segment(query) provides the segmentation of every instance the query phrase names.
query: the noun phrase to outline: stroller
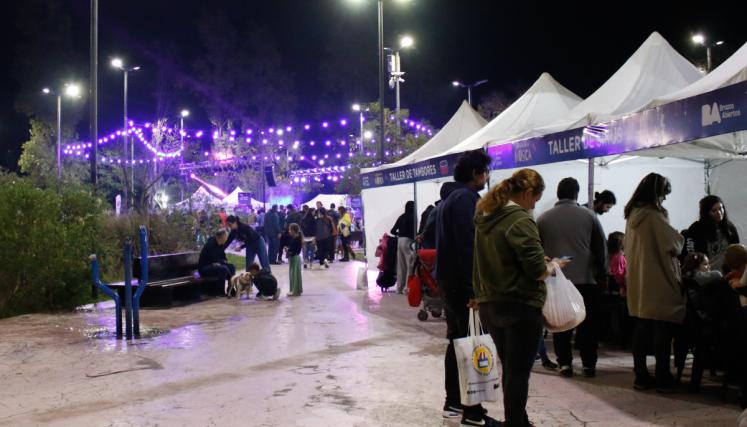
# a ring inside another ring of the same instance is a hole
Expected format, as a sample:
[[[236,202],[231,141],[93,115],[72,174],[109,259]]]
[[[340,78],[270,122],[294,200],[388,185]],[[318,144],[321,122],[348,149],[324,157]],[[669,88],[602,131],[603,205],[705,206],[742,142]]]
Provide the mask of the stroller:
[[[432,274],[435,266],[436,250],[432,249],[418,249],[413,261],[412,274],[408,279],[408,302],[413,307],[421,307],[416,317],[421,321],[427,321],[429,312],[435,318],[441,317],[443,310],[443,303],[435,280]]]
[[[380,240],[379,244],[376,249],[375,255],[380,258],[377,267],[380,272],[376,280],[377,285],[381,288],[382,293],[386,293],[396,282],[397,248],[397,237],[390,236],[385,233]]]

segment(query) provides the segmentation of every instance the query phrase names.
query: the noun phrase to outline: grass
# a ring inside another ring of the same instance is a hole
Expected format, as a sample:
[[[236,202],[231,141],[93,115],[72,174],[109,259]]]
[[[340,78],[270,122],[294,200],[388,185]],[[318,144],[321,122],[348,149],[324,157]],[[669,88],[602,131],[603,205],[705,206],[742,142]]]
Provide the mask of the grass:
[[[237,270],[242,270],[245,266],[245,257],[229,253],[225,255],[227,255],[228,262],[236,267]]]

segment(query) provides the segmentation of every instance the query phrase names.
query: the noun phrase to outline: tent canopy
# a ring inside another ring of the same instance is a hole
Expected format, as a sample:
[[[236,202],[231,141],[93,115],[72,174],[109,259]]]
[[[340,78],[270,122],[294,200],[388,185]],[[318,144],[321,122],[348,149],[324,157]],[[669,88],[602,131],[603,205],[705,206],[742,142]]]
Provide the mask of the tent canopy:
[[[420,160],[432,157],[441,154],[480,129],[487,123],[466,101],[463,101],[460,107],[448,122],[427,142],[412,153],[396,162],[380,166],[376,168],[366,168],[361,171],[366,173],[414,163]]]
[[[240,187],[236,187],[231,193],[221,200],[225,203],[233,206],[238,205],[239,201],[238,200],[238,194],[244,192]]]
[[[685,87],[700,79],[702,75],[699,70],[677,52],[658,32],[653,32],[628,60],[600,87],[590,96],[552,124],[534,129],[526,133],[523,137],[539,136],[610,120],[639,109],[654,99]]]
[[[338,207],[341,206],[349,207],[348,200],[348,195],[342,194],[319,194],[307,202],[301,204],[309,205],[307,206],[314,208],[317,202],[321,202],[324,207],[327,208],[333,203]]]
[[[560,84],[548,73],[543,73],[525,93],[485,126],[458,144],[438,155],[456,153],[481,148],[489,144],[506,140],[529,129],[545,125],[565,114],[581,102],[581,98]]]
[[[222,204],[221,198],[220,199],[209,192],[204,186],[200,186],[191,196],[181,202],[177,203],[176,206],[187,206],[191,205],[194,206],[201,207],[209,205],[213,205],[217,206]]]

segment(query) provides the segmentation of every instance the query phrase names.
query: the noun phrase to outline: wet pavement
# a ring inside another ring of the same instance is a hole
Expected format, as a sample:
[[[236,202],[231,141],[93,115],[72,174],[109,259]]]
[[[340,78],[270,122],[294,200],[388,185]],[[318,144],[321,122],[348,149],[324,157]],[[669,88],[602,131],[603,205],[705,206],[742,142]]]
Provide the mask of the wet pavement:
[[[65,315],[28,315],[0,320],[0,425],[131,426],[448,426],[441,418],[445,321],[435,318],[421,323],[403,295],[384,294],[372,286],[368,291],[355,290],[357,263],[336,263],[328,270],[303,271],[304,296],[288,299],[287,265],[273,267],[284,292],[277,302],[218,298],[170,309],[143,309],[140,315],[145,338],[128,342],[112,338],[114,312],[112,303],[103,303]],[[537,365],[530,381],[529,418],[540,426],[733,426],[739,413],[734,390],[729,403],[719,401],[717,383],[706,380],[705,393],[665,395],[632,391],[632,359],[625,353],[603,349],[595,378],[563,378]],[[486,403],[491,415],[502,419],[502,403]]]

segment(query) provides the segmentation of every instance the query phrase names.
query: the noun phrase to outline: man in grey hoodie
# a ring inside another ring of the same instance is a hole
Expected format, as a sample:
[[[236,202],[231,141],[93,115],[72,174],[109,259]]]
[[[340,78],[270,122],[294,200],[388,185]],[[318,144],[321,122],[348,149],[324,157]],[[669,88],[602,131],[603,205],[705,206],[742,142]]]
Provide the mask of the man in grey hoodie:
[[[593,211],[578,205],[577,200],[580,189],[579,183],[573,178],[565,178],[558,184],[557,195],[559,200],[554,207],[540,216],[537,222],[545,254],[550,257],[569,257],[574,260],[564,269],[564,274],[576,287],[583,296],[586,309],[586,318],[576,329],[576,343],[580,350],[584,376],[594,377],[597,360],[598,338],[598,313],[601,291],[600,286],[605,283],[607,268],[606,242],[603,230],[597,216]],[[571,339],[573,334],[573,330],[552,334],[561,376],[569,377],[573,376]]]

